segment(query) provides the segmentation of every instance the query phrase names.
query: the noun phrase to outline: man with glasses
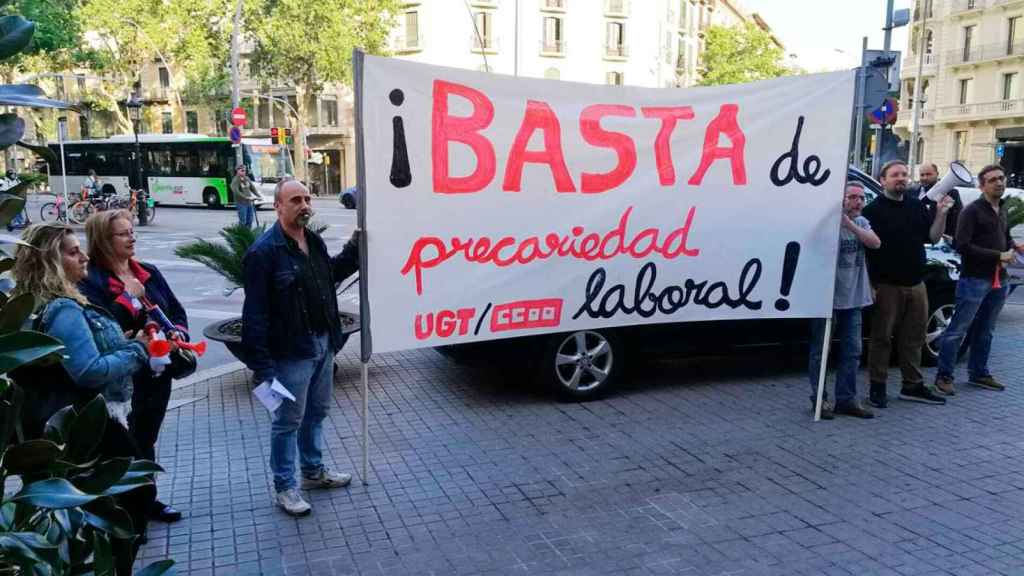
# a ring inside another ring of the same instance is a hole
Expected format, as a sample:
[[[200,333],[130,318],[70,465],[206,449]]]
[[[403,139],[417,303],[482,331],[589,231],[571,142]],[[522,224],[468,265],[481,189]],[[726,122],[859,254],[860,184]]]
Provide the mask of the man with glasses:
[[[833,317],[839,340],[839,363],[836,374],[834,405],[825,400],[822,409],[822,418],[831,419],[833,413],[863,418],[874,418],[874,413],[862,406],[857,397],[856,384],[857,369],[861,354],[862,308],[872,303],[872,294],[865,261],[865,248],[874,250],[880,248],[881,242],[871,228],[869,221],[861,215],[865,199],[864,189],[859,183],[851,182],[846,186],[841,224],[833,304]],[[809,376],[812,390],[811,403],[815,404],[826,323],[824,319],[812,320],[809,361]]]
[[[886,386],[894,332],[896,337],[903,383],[899,399],[938,405],[945,404],[945,398],[924,383],[924,377],[920,370],[922,348],[925,343],[929,307],[927,291],[923,282],[926,270],[925,244],[937,242],[945,228],[947,213],[954,201],[948,196],[941,199],[932,215],[909,191],[907,163],[893,159],[881,167],[880,174],[883,193],[864,209],[863,213],[882,242],[880,249],[868,252],[868,271],[875,290],[875,309],[872,315],[869,356],[870,389],[868,402],[879,409],[887,407]]]
[[[950,324],[942,336],[935,387],[948,396],[955,395],[953,373],[958,351],[965,337],[969,339],[968,383],[987,389],[1001,392],[1005,386],[989,373],[988,362],[995,323],[1007,297],[1009,282],[1005,266],[1014,261],[1018,253],[1024,254],[1024,244],[1015,244],[1011,238],[1007,218],[1007,207],[1003,197],[1006,187],[1006,178],[1003,169],[997,165],[989,165],[982,169],[978,177],[983,195],[963,209],[957,226],[956,246],[962,257],[962,267],[956,290],[955,310]]]

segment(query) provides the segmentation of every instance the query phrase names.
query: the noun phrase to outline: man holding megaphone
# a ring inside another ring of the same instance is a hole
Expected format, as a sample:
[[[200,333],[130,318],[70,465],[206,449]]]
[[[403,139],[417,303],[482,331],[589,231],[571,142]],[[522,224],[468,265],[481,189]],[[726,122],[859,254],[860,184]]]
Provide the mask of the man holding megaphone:
[[[1008,295],[1008,278],[1005,267],[1016,259],[1017,254],[1024,254],[1024,244],[1015,244],[1010,234],[1007,218],[1007,208],[1003,199],[1006,187],[1006,178],[1003,169],[997,165],[988,165],[977,175],[982,195],[964,209],[959,219],[956,236],[956,246],[962,257],[962,272],[957,284],[955,310],[949,326],[942,336],[935,387],[947,395],[955,394],[953,374],[957,353],[965,337],[969,338],[968,383],[997,392],[1006,387],[989,373],[988,362],[995,323]]]
[[[959,193],[954,186],[971,186],[971,180],[967,171],[961,164],[955,162],[950,171],[942,181],[940,188],[947,189],[945,193],[954,201],[948,212],[944,234],[952,240],[955,236],[956,228],[959,215],[963,207]],[[922,163],[918,170],[919,180],[915,187],[916,197],[921,200],[925,207],[934,213],[936,202],[932,198],[934,194],[929,194],[935,186],[940,184],[938,166],[933,163]]]

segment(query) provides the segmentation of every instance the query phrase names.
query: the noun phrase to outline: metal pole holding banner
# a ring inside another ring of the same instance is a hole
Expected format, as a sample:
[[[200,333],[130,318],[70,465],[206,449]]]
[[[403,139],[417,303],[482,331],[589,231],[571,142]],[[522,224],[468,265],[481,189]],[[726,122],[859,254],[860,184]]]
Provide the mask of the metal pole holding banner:
[[[366,193],[365,158],[363,127],[363,92],[364,52],[356,48],[353,52],[354,106],[355,139],[356,149],[357,213],[357,228],[355,232],[359,241],[360,278],[359,283],[360,311],[360,345],[362,404],[362,477],[364,485],[368,483],[368,447],[369,441],[368,418],[368,366],[372,353],[372,340],[370,330],[370,312],[368,296],[368,262],[366,224],[365,214],[368,197]]]
[[[827,371],[827,366],[829,354],[829,348],[831,341],[831,336],[832,318],[830,317],[826,320],[824,332],[824,340],[822,346],[822,355],[820,365],[816,395],[814,415],[814,422],[820,421]]]
[[[63,116],[58,118],[57,133],[61,158],[61,170],[62,190],[64,203],[63,222],[67,224],[68,220],[67,214],[70,209],[67,186],[66,175],[66,158],[64,150],[64,142],[66,138],[65,132],[67,119]],[[58,214],[60,217],[60,210]]]

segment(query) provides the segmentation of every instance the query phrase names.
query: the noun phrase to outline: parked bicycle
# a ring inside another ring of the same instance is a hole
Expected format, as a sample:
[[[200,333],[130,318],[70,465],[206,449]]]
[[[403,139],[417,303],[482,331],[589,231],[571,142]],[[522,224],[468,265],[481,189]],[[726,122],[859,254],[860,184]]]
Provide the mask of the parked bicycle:
[[[67,204],[62,195],[57,195],[54,201],[44,203],[40,209],[40,217],[43,222],[60,221],[66,222],[68,218],[67,213]]]

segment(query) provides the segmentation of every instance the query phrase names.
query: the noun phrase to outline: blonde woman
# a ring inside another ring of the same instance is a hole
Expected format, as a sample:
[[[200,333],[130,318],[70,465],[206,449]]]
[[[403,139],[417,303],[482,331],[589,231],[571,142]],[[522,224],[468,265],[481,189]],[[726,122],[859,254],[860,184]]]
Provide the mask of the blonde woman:
[[[60,223],[42,223],[29,227],[22,236],[28,246],[19,245],[15,253],[14,279],[17,283],[13,294],[33,293],[41,307],[33,324],[34,328],[62,341],[65,347],[65,357],[60,365],[34,368],[14,377],[26,396],[24,424],[26,434],[34,437],[41,436],[44,422],[55,412],[67,405],[82,405],[101,393],[110,415],[95,455],[102,460],[117,457],[139,457],[139,451],[127,430],[127,418],[131,409],[132,377],[137,371],[148,370],[147,337],[142,335],[135,339],[127,340],[114,318],[103,309],[90,304],[75,285],[87,275],[88,258],[70,227]],[[147,512],[155,499],[155,487],[149,485],[118,496],[119,504],[128,511],[137,534],[144,534],[147,524]],[[140,542],[139,538],[114,541],[118,575],[129,574]]]
[[[79,281],[79,288],[91,303],[110,312],[123,331],[130,334],[142,333],[149,318],[143,302],[155,304],[180,331],[177,336],[187,335],[188,322],[186,313],[157,267],[135,259],[136,240],[130,212],[123,210],[99,212],[90,217],[85,224],[89,258],[87,277]],[[172,379],[180,377],[172,365],[158,375],[148,370],[135,373],[129,430],[144,458],[156,461],[156,445],[171,395]],[[181,511],[158,500],[151,511],[151,519],[163,522],[176,522],[182,518]]]

